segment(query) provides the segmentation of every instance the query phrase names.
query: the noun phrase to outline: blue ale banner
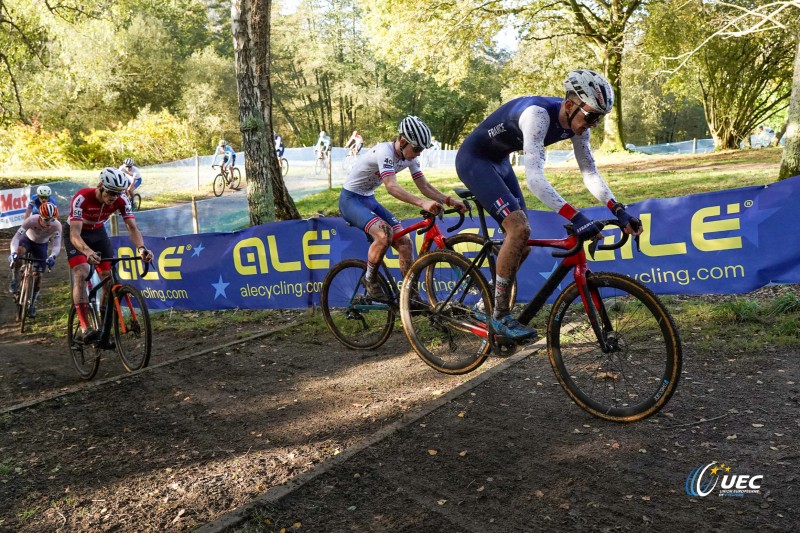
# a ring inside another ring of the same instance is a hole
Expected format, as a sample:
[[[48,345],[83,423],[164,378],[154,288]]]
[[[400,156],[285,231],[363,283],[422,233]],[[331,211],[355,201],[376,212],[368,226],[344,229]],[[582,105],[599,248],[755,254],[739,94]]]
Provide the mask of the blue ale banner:
[[[796,244],[800,228],[800,176],[772,184],[665,199],[650,199],[630,206],[629,211],[641,217],[645,230],[640,239],[641,251],[637,251],[632,240],[620,250],[598,251],[590,262],[592,271],[616,271],[638,278],[658,294],[722,294],[745,293],[771,283],[800,283],[800,246]],[[146,244],[156,255],[154,268],[143,278],[129,268],[121,267],[122,278],[131,280],[142,292],[153,309],[177,308],[190,310],[296,308],[319,304],[324,276],[333,265],[346,258],[366,259],[368,245],[364,232],[348,226],[341,218],[315,218],[307,220],[272,223],[231,233],[211,233],[161,238],[146,237]],[[519,300],[529,299],[559,263],[547,249],[534,248],[518,274]],[[563,218],[551,212],[528,211],[533,238],[563,238]],[[127,236],[113,238],[119,256],[132,256],[134,252]],[[605,206],[583,210],[594,219],[611,218]],[[393,250],[386,257],[397,282],[400,278],[397,257]],[[457,230],[475,232],[478,226],[477,218]],[[442,230],[454,224],[457,218],[449,217],[439,224]],[[609,243],[618,237],[618,231],[604,231]],[[418,246],[423,237],[413,234]]]

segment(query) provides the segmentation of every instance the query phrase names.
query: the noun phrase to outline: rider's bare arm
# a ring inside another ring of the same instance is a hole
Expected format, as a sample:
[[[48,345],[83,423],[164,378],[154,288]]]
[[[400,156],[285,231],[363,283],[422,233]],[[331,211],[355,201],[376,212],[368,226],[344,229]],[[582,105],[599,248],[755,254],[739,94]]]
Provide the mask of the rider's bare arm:
[[[387,192],[396,198],[404,202],[420,207],[420,208],[433,213],[437,213],[440,205],[434,200],[427,200],[420,198],[404,189],[397,181],[396,174],[391,173],[384,176],[383,181],[387,189]]]
[[[152,252],[145,247],[143,237],[135,221],[135,218],[124,219],[126,227],[128,231],[130,239],[132,243],[145,261],[148,262],[152,260],[153,256]]]

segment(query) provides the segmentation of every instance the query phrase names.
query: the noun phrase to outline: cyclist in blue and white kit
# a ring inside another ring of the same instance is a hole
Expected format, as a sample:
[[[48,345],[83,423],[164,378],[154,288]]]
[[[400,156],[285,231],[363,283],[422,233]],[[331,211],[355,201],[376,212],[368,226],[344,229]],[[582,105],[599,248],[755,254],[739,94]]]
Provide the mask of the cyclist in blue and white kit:
[[[435,214],[440,210],[440,204],[456,207],[462,212],[467,211],[464,203],[442,193],[427,181],[421,170],[418,156],[426,148],[431,147],[431,132],[427,125],[416,116],[407,116],[401,120],[398,130],[399,134],[394,141],[379,143],[358,159],[345,180],[339,201],[339,209],[343,218],[352,225],[365,231],[372,239],[368,254],[368,265],[365,277],[367,290],[371,297],[382,300],[385,296],[374,274],[390,245],[397,248],[401,273],[404,277],[412,261],[412,243],[407,235],[392,243],[393,232],[403,229],[398,219],[375,199],[374,192],[381,184],[385,184],[388,193],[398,199]],[[407,167],[416,186],[429,200],[423,199],[405,190],[397,181],[396,174]]]
[[[52,191],[50,187],[46,185],[42,185],[37,188],[36,195],[32,196],[28,203],[25,213],[24,212],[23,220],[27,220],[32,214],[39,214],[42,203],[47,202],[57,205],[52,198]]]
[[[314,150],[315,155],[318,159],[322,159],[325,152],[331,152],[331,138],[323,129],[320,133],[316,144]]]
[[[224,139],[220,139],[212,161],[212,168],[216,163],[217,157],[222,156],[221,168],[231,169],[235,166],[236,154],[235,150]]]
[[[135,190],[141,185],[143,179],[139,167],[135,166],[134,162],[132,158],[126,158],[118,169],[125,174],[129,181],[128,187],[126,189],[126,194],[132,201]]]
[[[641,222],[626,212],[624,205],[616,201],[606,183],[597,171],[590,145],[590,129],[598,124],[601,118],[613,109],[614,91],[604,76],[590,70],[576,70],[569,73],[565,83],[566,94],[565,98],[530,96],[514,99],[501,106],[468,135],[456,155],[456,169],[459,177],[503,228],[505,238],[497,259],[494,310],[490,325],[499,334],[515,340],[522,340],[536,336],[535,330],[518,322],[509,312],[509,291],[520,265],[530,250],[526,243],[530,235],[525,204],[518,180],[509,161],[509,153],[524,149],[526,181],[529,189],[543,203],[573,223],[576,232],[583,238],[597,238],[601,236],[599,226],[564,200],[544,176],[545,146],[570,138],[585,186],[595,197],[609,208],[625,227],[625,233],[638,235],[641,231]]]

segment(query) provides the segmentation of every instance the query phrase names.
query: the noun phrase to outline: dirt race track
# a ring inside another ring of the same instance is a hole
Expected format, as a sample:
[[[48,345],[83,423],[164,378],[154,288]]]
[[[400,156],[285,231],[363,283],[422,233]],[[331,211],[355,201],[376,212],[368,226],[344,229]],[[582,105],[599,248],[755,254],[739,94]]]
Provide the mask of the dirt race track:
[[[218,530],[224,514],[261,498],[249,522],[227,523],[234,529],[273,531],[564,531],[800,531],[800,363],[796,352],[727,353],[723,345],[716,351],[695,351],[691,330],[684,333],[684,375],[675,395],[662,413],[634,425],[618,425],[594,419],[576,407],[556,382],[545,355],[538,351],[463,391],[416,421],[413,414],[475,376],[447,377],[428,369],[410,350],[399,331],[376,352],[356,353],[343,348],[318,324],[268,333],[300,315],[204,335],[159,331],[151,368],[128,376],[113,355],[103,360],[99,377],[87,387],[71,367],[64,338],[46,339],[14,331],[10,296],[0,296],[0,400],[0,531],[189,531],[210,523],[206,530]],[[719,486],[707,497],[688,496],[685,481],[694,468],[723,462],[729,476],[759,476],[757,493],[721,498]],[[414,421],[352,455],[344,452],[388,425],[405,419]],[[278,498],[267,491],[322,465],[324,472]],[[11,407],[42,397],[53,397],[26,407]],[[482,370],[489,370],[504,360],[492,359]],[[250,340],[224,347],[225,343],[250,336]]]

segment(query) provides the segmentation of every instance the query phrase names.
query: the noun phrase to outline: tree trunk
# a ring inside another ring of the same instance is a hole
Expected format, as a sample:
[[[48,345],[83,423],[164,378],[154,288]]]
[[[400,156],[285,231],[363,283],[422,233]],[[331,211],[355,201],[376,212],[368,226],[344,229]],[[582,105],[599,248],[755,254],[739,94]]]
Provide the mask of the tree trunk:
[[[800,32],[798,38],[797,49],[795,57],[791,97],[785,134],[786,143],[784,147],[778,179],[781,180],[790,177],[800,175]]]
[[[621,47],[618,49],[614,47],[613,43],[609,43],[609,49],[607,53],[606,70],[605,75],[615,92],[615,100],[613,110],[608,114],[604,120],[604,137],[600,150],[604,152],[616,152],[624,150],[624,144],[622,136],[622,102],[621,79],[622,60]]]
[[[274,145],[271,110],[272,96],[269,78],[269,41],[271,0],[232,0],[232,22],[239,103],[239,118],[246,158],[246,172],[248,180],[248,200],[251,225],[258,225],[277,220],[299,218],[299,213],[285,186],[278,164]]]

